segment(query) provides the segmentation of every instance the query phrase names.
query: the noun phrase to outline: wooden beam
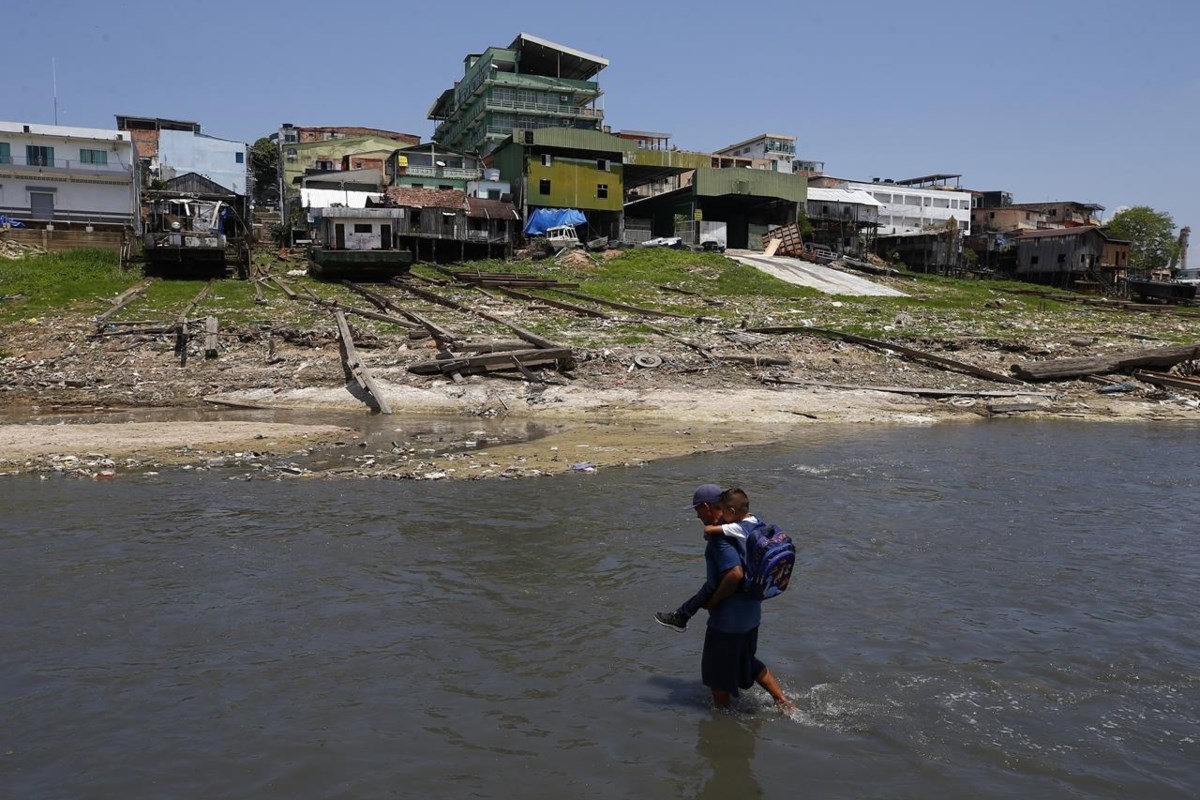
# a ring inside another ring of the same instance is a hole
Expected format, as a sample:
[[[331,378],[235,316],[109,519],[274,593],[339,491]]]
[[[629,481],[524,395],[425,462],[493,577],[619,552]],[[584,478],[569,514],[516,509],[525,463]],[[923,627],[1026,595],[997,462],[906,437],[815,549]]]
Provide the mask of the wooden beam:
[[[901,345],[838,331],[804,326],[768,326],[745,329],[754,333],[791,334],[817,335],[899,353],[915,361],[921,362],[949,370],[966,373],[976,377],[1007,384],[1023,384],[1019,379],[970,364],[921,351]]]
[[[811,381],[799,381],[781,378],[763,377],[764,383],[844,390],[861,390],[935,397],[958,397],[1001,398],[1035,396],[1042,397],[1053,397],[1048,393],[1007,390],[967,390],[869,385],[851,385]]]
[[[393,281],[393,285],[398,285],[416,296],[429,302],[445,306],[466,313],[473,314],[510,330],[520,338],[540,348],[549,349],[557,349],[563,346],[487,312],[482,311],[429,291],[410,286],[404,286]]]
[[[1186,377],[1142,370],[1136,370],[1132,373],[1134,378],[1158,386],[1195,392],[1200,392],[1200,379]]]
[[[517,351],[505,351],[473,356],[445,358],[411,365],[408,369],[415,374],[449,374],[455,372],[467,373],[494,370],[518,369],[514,361],[524,367],[553,364],[567,364],[574,358],[570,348],[561,347],[553,349],[529,349]]]
[[[359,356],[354,346],[350,330],[343,311],[339,309],[334,311],[335,320],[337,324],[344,362],[349,372],[359,386],[368,392],[373,399],[380,413],[385,414],[392,414],[391,408],[386,399],[375,383],[372,373]]]
[[[128,289],[115,298],[110,308],[102,314],[95,318],[95,324],[99,327],[103,327],[110,317],[118,311],[126,306],[143,293],[151,284],[152,280],[146,280]]]
[[[1147,349],[1090,357],[1059,359],[1037,362],[1025,362],[1014,365],[1013,369],[1016,374],[1028,380],[1055,380],[1124,371],[1139,367],[1169,367],[1182,362],[1200,357],[1200,345],[1192,344]]]
[[[680,314],[645,308],[617,302],[591,296],[581,293],[560,288],[552,289],[561,294],[606,306],[647,316],[657,317],[691,319],[691,315]]]
[[[217,358],[218,354],[218,318],[215,316],[207,316],[205,324],[205,358]]]
[[[528,302],[536,302],[589,317],[612,320],[612,315],[601,311],[561,301],[531,295],[505,287],[497,287],[501,293],[510,297]]]

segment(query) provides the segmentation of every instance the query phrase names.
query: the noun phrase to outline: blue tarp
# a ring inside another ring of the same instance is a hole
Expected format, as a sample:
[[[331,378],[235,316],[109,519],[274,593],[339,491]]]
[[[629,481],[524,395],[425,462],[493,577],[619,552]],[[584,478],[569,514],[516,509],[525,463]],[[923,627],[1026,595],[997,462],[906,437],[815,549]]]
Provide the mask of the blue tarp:
[[[22,221],[4,215],[0,215],[0,226],[8,225],[13,228],[21,228],[26,227]]]
[[[547,229],[565,225],[574,226],[586,224],[587,220],[583,213],[575,209],[554,209],[544,208],[533,211],[524,229],[525,235],[543,235]]]

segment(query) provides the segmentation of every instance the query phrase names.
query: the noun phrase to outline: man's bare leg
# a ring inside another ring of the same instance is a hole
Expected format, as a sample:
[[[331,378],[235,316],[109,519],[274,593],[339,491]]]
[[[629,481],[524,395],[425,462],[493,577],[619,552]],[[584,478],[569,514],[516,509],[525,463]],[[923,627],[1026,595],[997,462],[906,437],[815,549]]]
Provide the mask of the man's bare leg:
[[[755,679],[757,684],[767,691],[780,709],[786,711],[795,710],[796,706],[786,697],[768,668],[764,667],[762,673]]]
[[[712,689],[712,695],[714,704],[719,707],[727,710],[731,704],[731,692]]]

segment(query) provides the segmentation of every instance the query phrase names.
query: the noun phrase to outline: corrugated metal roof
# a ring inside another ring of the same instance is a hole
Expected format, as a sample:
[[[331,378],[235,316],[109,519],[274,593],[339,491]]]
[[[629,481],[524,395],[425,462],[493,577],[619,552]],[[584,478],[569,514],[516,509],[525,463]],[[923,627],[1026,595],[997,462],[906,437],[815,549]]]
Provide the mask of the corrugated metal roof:
[[[837,189],[814,187],[807,188],[807,200],[812,201],[837,202],[857,204],[875,207],[880,207],[882,204],[866,191],[858,190]]]
[[[464,210],[466,196],[465,192],[457,190],[433,189],[409,187],[392,187],[387,189],[386,195],[391,202],[398,206],[413,208],[438,208],[458,210]]]
[[[506,201],[473,197],[468,196],[466,200],[468,217],[490,219],[506,219],[519,220],[519,215],[512,203]]]

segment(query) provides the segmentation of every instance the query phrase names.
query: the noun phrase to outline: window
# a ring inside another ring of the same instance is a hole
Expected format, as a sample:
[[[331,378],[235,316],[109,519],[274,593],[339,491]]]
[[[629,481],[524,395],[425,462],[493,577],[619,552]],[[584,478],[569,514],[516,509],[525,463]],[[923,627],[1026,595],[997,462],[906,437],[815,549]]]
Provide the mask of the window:
[[[610,171],[609,162],[607,159],[597,159],[597,170],[606,172]]]
[[[1080,262],[1082,263],[1086,263],[1086,255],[1084,254],[1080,254]]]
[[[1030,258],[1030,266],[1037,266],[1039,263],[1039,256],[1035,255]]]
[[[239,164],[244,163],[245,156],[243,151],[238,151],[235,155],[235,162]]]
[[[420,189],[425,188],[423,183],[414,183],[412,185],[411,183],[411,188],[416,188]]]
[[[451,185],[439,185],[438,188],[440,190],[452,190],[455,188]]]
[[[604,199],[608,198],[608,184],[597,184],[597,193],[596,195],[598,199]]]
[[[541,165],[544,167],[550,167],[552,164],[552,158],[550,154],[541,154]]]
[[[26,164],[32,166],[54,166],[54,151],[53,147],[26,145]]]
[[[355,223],[353,227],[353,232],[356,234],[369,234],[373,233],[373,226],[369,223]]]
[[[297,160],[297,152],[295,148],[289,148],[286,153],[286,159],[289,161],[293,161]]]
[[[543,195],[549,195],[551,192],[551,181],[548,179],[539,179],[539,193]]]
[[[107,152],[103,150],[87,149],[80,149],[80,163],[84,164],[107,165]]]
[[[7,142],[0,142],[0,164],[11,163],[11,159],[10,144]]]
[[[1057,264],[1066,264],[1066,254],[1058,254],[1057,259]]]

